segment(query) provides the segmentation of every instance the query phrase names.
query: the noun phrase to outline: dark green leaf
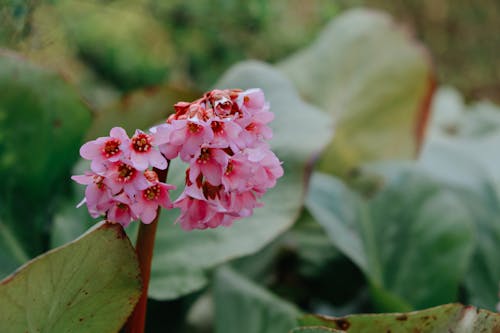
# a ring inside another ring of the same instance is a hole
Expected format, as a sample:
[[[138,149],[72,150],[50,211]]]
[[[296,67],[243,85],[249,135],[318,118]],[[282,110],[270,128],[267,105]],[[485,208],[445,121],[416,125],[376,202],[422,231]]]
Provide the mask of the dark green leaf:
[[[421,171],[402,167],[398,172],[390,172],[392,177],[385,178],[386,183],[377,195],[366,203],[336,179],[323,174],[313,174],[307,206],[311,213],[325,228],[334,244],[345,254],[358,264],[368,277],[371,285],[375,303],[380,309],[395,310],[407,310],[409,305],[413,308],[421,308],[455,300],[457,296],[458,286],[467,268],[473,245],[473,235],[469,212],[464,206],[461,198],[452,191],[444,187]]]
[[[228,268],[223,267],[217,271],[214,284],[215,301],[216,309],[216,333],[231,333],[235,332],[246,333],[277,332],[286,332],[296,326],[296,320],[301,313],[296,307],[272,294],[263,288]]]
[[[0,193],[0,217],[3,230],[10,234],[25,246],[26,252],[29,257],[44,251],[46,246],[44,234],[51,217],[55,199],[60,192],[68,186],[70,168],[78,157],[78,150],[83,136],[90,122],[90,112],[83,104],[76,92],[57,74],[25,61],[15,54],[0,50],[0,175],[2,182]]]

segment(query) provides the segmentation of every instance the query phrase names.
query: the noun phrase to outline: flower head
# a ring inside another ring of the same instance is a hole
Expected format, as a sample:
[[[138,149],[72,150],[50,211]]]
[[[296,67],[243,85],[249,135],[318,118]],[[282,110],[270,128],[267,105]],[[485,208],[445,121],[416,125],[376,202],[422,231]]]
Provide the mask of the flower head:
[[[174,207],[182,209],[178,221],[184,229],[202,229],[230,225],[236,219],[251,215],[254,208],[262,205],[257,201],[267,189],[275,185],[276,181],[283,173],[281,164],[265,141],[272,137],[272,131],[267,125],[274,117],[260,89],[251,89],[246,91],[234,90],[214,90],[207,93],[201,98],[191,103],[181,102],[175,105],[175,113],[169,117],[166,123],[153,129],[159,139],[160,149],[165,155],[172,158],[179,155],[181,159],[189,164],[185,179],[186,186],[180,197],[174,203]]]
[[[281,163],[271,150],[267,140],[272,139],[272,130],[268,125],[274,117],[261,89],[251,89],[244,91],[236,89],[210,91],[194,102],[180,102],[174,105],[175,113],[168,117],[165,123],[151,128],[148,133],[138,130],[130,139],[124,130],[118,127],[111,129],[109,137],[102,137],[84,144],[80,150],[82,157],[91,160],[92,171],[79,176],[73,176],[74,180],[87,186],[85,199],[83,200],[92,216],[106,215],[107,219],[125,226],[135,219],[140,219],[145,223],[150,223],[155,219],[159,208],[180,208],[181,212],[177,222],[186,230],[212,228],[231,225],[237,219],[250,216],[255,208],[262,206],[259,200],[268,189],[274,186],[283,173]],[[178,157],[188,164],[185,180],[185,187],[180,196],[172,203],[168,192],[176,187],[162,182],[155,170],[167,169],[168,161]]]

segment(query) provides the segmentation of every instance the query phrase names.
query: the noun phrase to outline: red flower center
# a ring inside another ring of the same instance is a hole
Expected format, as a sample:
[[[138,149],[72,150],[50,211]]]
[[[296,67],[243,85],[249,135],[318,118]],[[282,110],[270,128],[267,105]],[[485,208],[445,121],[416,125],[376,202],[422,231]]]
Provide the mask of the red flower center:
[[[214,133],[214,134],[219,135],[223,133],[224,133],[224,122],[214,121],[211,123],[211,127]]]
[[[116,203],[118,209],[125,211],[129,210],[129,206],[123,203],[118,202],[117,205]]]
[[[203,184],[203,188],[202,186],[204,196],[208,199],[212,199],[213,200],[218,197],[220,198],[220,190],[221,190],[223,186],[221,185],[215,186],[205,181]]]
[[[187,127],[190,132],[194,134],[199,132],[200,131],[201,131],[202,126],[197,124],[193,123],[190,122]]]
[[[248,131],[253,131],[256,127],[255,123],[251,122],[253,123],[251,123],[244,128]]]
[[[131,139],[132,143],[132,146],[135,151],[138,152],[142,153],[147,152],[151,149],[152,145],[151,144],[151,136],[144,133],[140,133],[136,135]]]
[[[93,181],[96,185],[98,189],[103,190],[105,186],[103,182],[104,178],[103,176],[98,175],[94,175],[93,177]]]
[[[225,174],[226,176],[231,174],[234,168],[233,163],[230,161],[229,161],[225,171]]]
[[[118,181],[122,182],[126,182],[130,181],[133,176],[134,176],[136,171],[133,167],[129,165],[124,163],[120,163],[120,165],[118,167]]]
[[[150,201],[159,199],[160,193],[160,187],[157,183],[157,185],[152,186],[143,191],[143,198]]]
[[[103,155],[107,158],[111,157],[119,153],[120,152],[120,148],[119,147],[121,143],[121,141],[117,139],[110,139],[105,142],[105,143],[102,149]]]
[[[205,164],[209,161],[211,157],[211,153],[209,148],[203,148],[202,147],[201,152],[197,160],[198,163],[202,163]]]

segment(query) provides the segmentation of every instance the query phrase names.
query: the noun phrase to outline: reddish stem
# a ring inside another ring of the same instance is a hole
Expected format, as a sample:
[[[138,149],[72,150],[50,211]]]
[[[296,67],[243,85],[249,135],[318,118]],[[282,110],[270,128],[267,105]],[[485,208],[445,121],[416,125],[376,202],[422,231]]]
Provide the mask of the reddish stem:
[[[148,297],[148,290],[150,278],[152,257],[153,257],[154,244],[158,221],[160,215],[161,207],[158,207],[156,218],[149,224],[140,223],[136,245],[136,253],[137,253],[142,280],[142,293],[140,298],[128,320],[124,328],[126,333],[144,333],[145,329],[147,303]],[[158,176],[159,182],[165,182],[168,174],[168,166],[167,169],[163,170],[154,169]]]

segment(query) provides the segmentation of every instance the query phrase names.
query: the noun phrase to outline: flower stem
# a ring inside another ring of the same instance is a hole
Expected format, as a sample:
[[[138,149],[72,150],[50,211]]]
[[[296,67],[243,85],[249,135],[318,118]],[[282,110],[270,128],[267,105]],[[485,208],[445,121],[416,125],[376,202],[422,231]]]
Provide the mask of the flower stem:
[[[147,303],[148,297],[148,291],[151,269],[151,265],[153,254],[156,231],[161,209],[159,205],[156,218],[149,224],[140,223],[136,245],[136,251],[138,258],[142,279],[142,294],[133,312],[130,316],[124,328],[125,333],[144,333],[145,329]],[[168,167],[164,170],[154,169],[158,176],[159,182],[165,182],[168,174]]]

